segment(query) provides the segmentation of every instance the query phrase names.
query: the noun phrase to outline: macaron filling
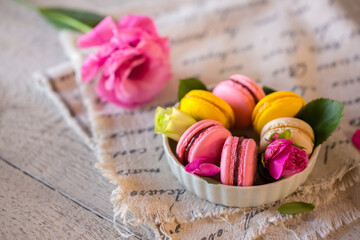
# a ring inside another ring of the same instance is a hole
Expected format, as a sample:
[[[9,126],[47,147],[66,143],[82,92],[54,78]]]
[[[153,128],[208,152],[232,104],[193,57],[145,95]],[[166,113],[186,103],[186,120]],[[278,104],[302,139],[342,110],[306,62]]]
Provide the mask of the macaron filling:
[[[240,85],[248,91],[251,95],[254,100],[255,104],[257,104],[259,100],[257,98],[254,92],[252,91],[251,90],[249,87],[244,84],[243,84],[240,82],[234,79],[229,79],[236,84],[239,84]]]
[[[233,181],[233,185],[236,186],[238,185],[238,172],[240,165],[241,148],[241,144],[244,138],[239,138],[238,141],[236,148],[236,152],[234,160],[234,166]]]
[[[196,139],[204,132],[210,128],[216,126],[215,124],[211,124],[211,125],[205,127],[201,129],[193,135],[186,147],[184,153],[184,161],[187,162],[188,160],[188,156],[191,148]]]

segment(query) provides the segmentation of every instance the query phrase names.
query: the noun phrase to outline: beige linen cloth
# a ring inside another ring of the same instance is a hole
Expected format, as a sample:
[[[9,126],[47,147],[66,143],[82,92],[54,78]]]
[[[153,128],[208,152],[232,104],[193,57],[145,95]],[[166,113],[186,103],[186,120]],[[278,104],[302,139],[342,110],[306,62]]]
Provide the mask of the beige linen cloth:
[[[149,104],[133,110],[123,109],[110,103],[102,102],[94,92],[95,79],[89,84],[82,84],[80,77],[80,67],[86,53],[75,46],[77,34],[66,32],[61,33],[61,40],[72,64],[64,64],[37,75],[42,87],[58,105],[68,122],[94,150],[99,160],[97,166],[116,187],[110,199],[114,205],[114,218],[130,226],[146,224],[148,233],[142,238],[149,239],[154,236],[165,239],[316,239],[360,218],[360,196],[353,186],[360,181],[360,152],[351,144],[351,136],[360,125],[360,23],[359,12],[360,4],[356,1],[268,1],[264,0],[244,1],[213,1],[189,3],[153,13],[160,35],[170,36],[173,78],[163,92]],[[154,111],[158,105],[165,107],[176,104],[178,79],[196,76],[207,84],[214,84],[236,73],[240,73],[251,77],[260,84],[279,90],[287,90],[299,93],[307,101],[320,97],[329,97],[345,104],[344,117],[339,127],[328,140],[324,142],[313,172],[305,184],[287,198],[272,204],[250,208],[232,208],[214,204],[197,197],[180,185],[172,174],[165,160],[160,136],[155,134],[153,121]],[[302,201],[314,203],[317,207],[311,212],[295,215],[281,215],[275,210],[286,201]]]

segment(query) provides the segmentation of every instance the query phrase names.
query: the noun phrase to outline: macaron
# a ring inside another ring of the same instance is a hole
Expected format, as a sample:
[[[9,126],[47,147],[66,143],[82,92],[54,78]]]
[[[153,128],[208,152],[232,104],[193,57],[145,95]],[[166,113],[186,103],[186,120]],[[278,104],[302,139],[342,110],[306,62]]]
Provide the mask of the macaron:
[[[253,186],[255,177],[257,162],[257,147],[255,141],[252,139],[248,139],[240,137],[229,136],[226,140],[223,147],[221,156],[220,169],[220,174],[221,182],[226,185],[243,186]]]
[[[241,75],[233,75],[227,80],[223,81],[216,85],[212,92],[215,95],[221,98],[227,102],[231,107],[234,112],[235,118],[235,122],[234,126],[238,128],[243,128],[247,127],[251,125],[251,115],[255,105],[266,95],[262,89],[256,82],[245,76]]]
[[[287,117],[275,119],[267,123],[263,128],[260,135],[260,151],[264,152],[267,146],[267,140],[273,133],[281,133],[286,130],[290,130],[291,133],[290,138],[297,146],[303,147],[307,154],[310,155],[313,150],[315,137],[314,132],[312,128],[309,124],[302,120],[295,118]]]
[[[279,92],[274,92],[266,96],[259,101],[256,105],[252,113],[252,120],[255,131],[259,134],[266,123],[270,122],[271,120],[283,117],[294,117],[299,111],[306,103],[304,99],[296,93],[288,91],[277,91]]]
[[[220,122],[213,120],[206,119],[208,120],[202,120],[194,124],[186,130],[179,140],[177,144],[176,152],[181,162],[184,164],[190,163],[200,158],[206,158],[208,163],[218,164],[220,161],[222,148],[225,141],[227,137],[231,135],[230,131],[225,128]]]
[[[185,112],[192,116],[197,120],[212,119],[218,121],[226,128],[230,128],[234,123],[235,119],[233,111],[229,104],[219,97],[215,95],[208,91],[202,90],[191,90],[181,99],[180,104],[180,110]]]

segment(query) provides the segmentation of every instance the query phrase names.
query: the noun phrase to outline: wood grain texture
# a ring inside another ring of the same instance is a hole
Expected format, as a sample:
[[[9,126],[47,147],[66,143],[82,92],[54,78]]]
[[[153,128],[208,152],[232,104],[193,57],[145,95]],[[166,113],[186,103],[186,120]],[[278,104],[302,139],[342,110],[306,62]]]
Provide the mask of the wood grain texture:
[[[62,196],[57,192],[2,161],[0,161],[0,180],[2,183],[0,186],[0,221],[1,227],[0,238],[3,239],[113,239],[119,236],[110,222],[100,218],[93,213],[87,210],[70,200]]]
[[[41,70],[66,60],[58,43],[57,32],[32,10],[19,5],[15,2],[0,0],[0,21],[0,31],[6,33],[0,40],[0,47],[2,51],[0,58],[1,65],[0,72],[0,156],[18,168],[59,192],[63,195],[110,222],[113,218],[113,208],[109,198],[115,186],[109,183],[94,166],[97,160],[91,151],[63,120],[56,107],[48,98],[45,93],[38,90],[31,75],[34,71]]]

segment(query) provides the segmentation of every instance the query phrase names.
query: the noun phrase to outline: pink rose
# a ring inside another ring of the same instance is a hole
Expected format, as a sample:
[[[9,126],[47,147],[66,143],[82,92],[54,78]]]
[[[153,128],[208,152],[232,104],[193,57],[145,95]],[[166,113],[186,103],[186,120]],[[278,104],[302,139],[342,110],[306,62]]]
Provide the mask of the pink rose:
[[[304,150],[298,148],[293,145],[291,140],[287,139],[277,139],[270,144],[265,151],[264,155],[264,159],[265,167],[268,168],[270,174],[274,179],[278,179],[281,177],[288,177],[293,175],[302,171],[307,167],[309,160],[308,156]]]
[[[82,81],[87,82],[93,79],[102,66],[101,75],[96,90],[101,99],[107,101],[111,102],[123,107],[132,108],[148,102],[154,98],[165,86],[172,76],[169,61],[169,51],[168,38],[159,37],[156,28],[152,19],[144,16],[126,15],[115,24],[110,16],[104,19],[88,33],[79,38],[77,43],[79,47],[84,48],[99,46],[96,52],[88,55],[82,66]]]

